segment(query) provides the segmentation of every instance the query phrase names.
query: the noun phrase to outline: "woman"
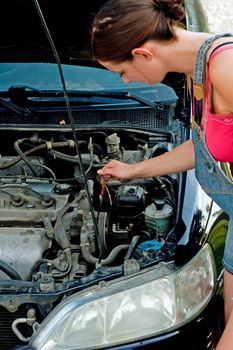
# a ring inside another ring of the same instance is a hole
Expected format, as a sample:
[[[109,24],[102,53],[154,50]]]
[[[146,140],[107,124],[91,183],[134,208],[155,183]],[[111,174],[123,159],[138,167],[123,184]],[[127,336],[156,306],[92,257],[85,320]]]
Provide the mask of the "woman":
[[[101,176],[127,179],[156,176],[177,172],[182,172],[195,167],[197,177],[201,185],[206,191],[231,217],[223,262],[225,268],[224,279],[225,319],[227,325],[216,350],[224,350],[233,349],[233,339],[230,335],[233,325],[233,258],[233,184],[220,170],[215,160],[220,161],[233,162],[233,39],[226,36],[220,36],[216,37],[208,33],[196,33],[185,30],[179,24],[184,15],[183,0],[109,0],[102,8],[97,15],[92,25],[92,46],[93,56],[101,65],[114,72],[119,73],[126,84],[135,81],[151,84],[160,83],[168,72],[183,72],[190,78],[191,82],[201,75],[203,63],[206,76],[204,113],[195,116],[196,126],[193,131],[193,139],[162,155],[136,164],[125,164],[114,160],[110,162],[98,172]],[[208,167],[211,161],[215,170],[211,175]],[[203,49],[206,54],[206,60],[203,54]],[[195,97],[192,105],[196,105]]]

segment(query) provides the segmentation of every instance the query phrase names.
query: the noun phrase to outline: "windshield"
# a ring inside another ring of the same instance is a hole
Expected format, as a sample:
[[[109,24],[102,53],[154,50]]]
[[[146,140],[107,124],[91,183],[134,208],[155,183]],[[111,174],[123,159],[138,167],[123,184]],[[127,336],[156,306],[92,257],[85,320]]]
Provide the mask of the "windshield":
[[[25,86],[33,86],[33,88],[41,90],[61,90],[61,81],[58,72],[58,68],[56,64],[44,63],[0,63],[0,91],[7,91],[9,87],[18,85]],[[125,85],[118,74],[112,72],[105,69],[81,66],[62,65],[62,68],[66,84],[66,88],[69,90],[102,90],[125,89]],[[129,85],[135,87],[143,86],[146,84],[140,84],[135,82]]]

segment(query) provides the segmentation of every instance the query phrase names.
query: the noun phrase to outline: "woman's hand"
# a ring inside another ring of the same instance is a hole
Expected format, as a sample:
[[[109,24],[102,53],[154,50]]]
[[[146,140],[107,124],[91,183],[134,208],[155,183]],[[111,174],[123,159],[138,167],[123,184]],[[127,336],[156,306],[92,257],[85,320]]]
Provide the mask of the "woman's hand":
[[[195,160],[194,152],[194,148],[192,140],[189,140],[178,146],[172,150],[154,158],[148,160],[144,160],[140,162],[132,164],[128,164],[115,160],[110,161],[107,165],[105,165],[102,169],[98,170],[98,174],[107,178],[113,177],[120,179],[128,179],[145,178],[158,176],[162,176],[174,173],[182,172],[193,168]]]
[[[129,179],[133,178],[133,171],[134,164],[127,164],[116,160],[112,160],[102,168],[103,169],[98,170],[98,174],[108,179],[109,178],[111,177],[121,179]]]

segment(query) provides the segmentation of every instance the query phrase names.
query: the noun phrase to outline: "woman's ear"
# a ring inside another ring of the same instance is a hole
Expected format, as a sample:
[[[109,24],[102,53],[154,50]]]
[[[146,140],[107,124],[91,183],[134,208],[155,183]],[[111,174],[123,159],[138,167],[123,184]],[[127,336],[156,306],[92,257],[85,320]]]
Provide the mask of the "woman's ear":
[[[147,48],[143,47],[139,47],[134,49],[131,51],[132,56],[135,57],[140,57],[140,56],[147,59],[147,60],[151,60],[153,57],[153,53]]]

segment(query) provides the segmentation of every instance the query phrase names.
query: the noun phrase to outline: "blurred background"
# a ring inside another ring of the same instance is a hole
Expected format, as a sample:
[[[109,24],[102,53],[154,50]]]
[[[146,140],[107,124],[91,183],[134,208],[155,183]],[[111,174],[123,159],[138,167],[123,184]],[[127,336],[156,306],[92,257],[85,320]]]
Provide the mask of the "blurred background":
[[[223,32],[229,32],[233,33],[233,0],[202,0],[203,4],[204,9],[205,8],[210,25],[210,31],[214,33]]]

